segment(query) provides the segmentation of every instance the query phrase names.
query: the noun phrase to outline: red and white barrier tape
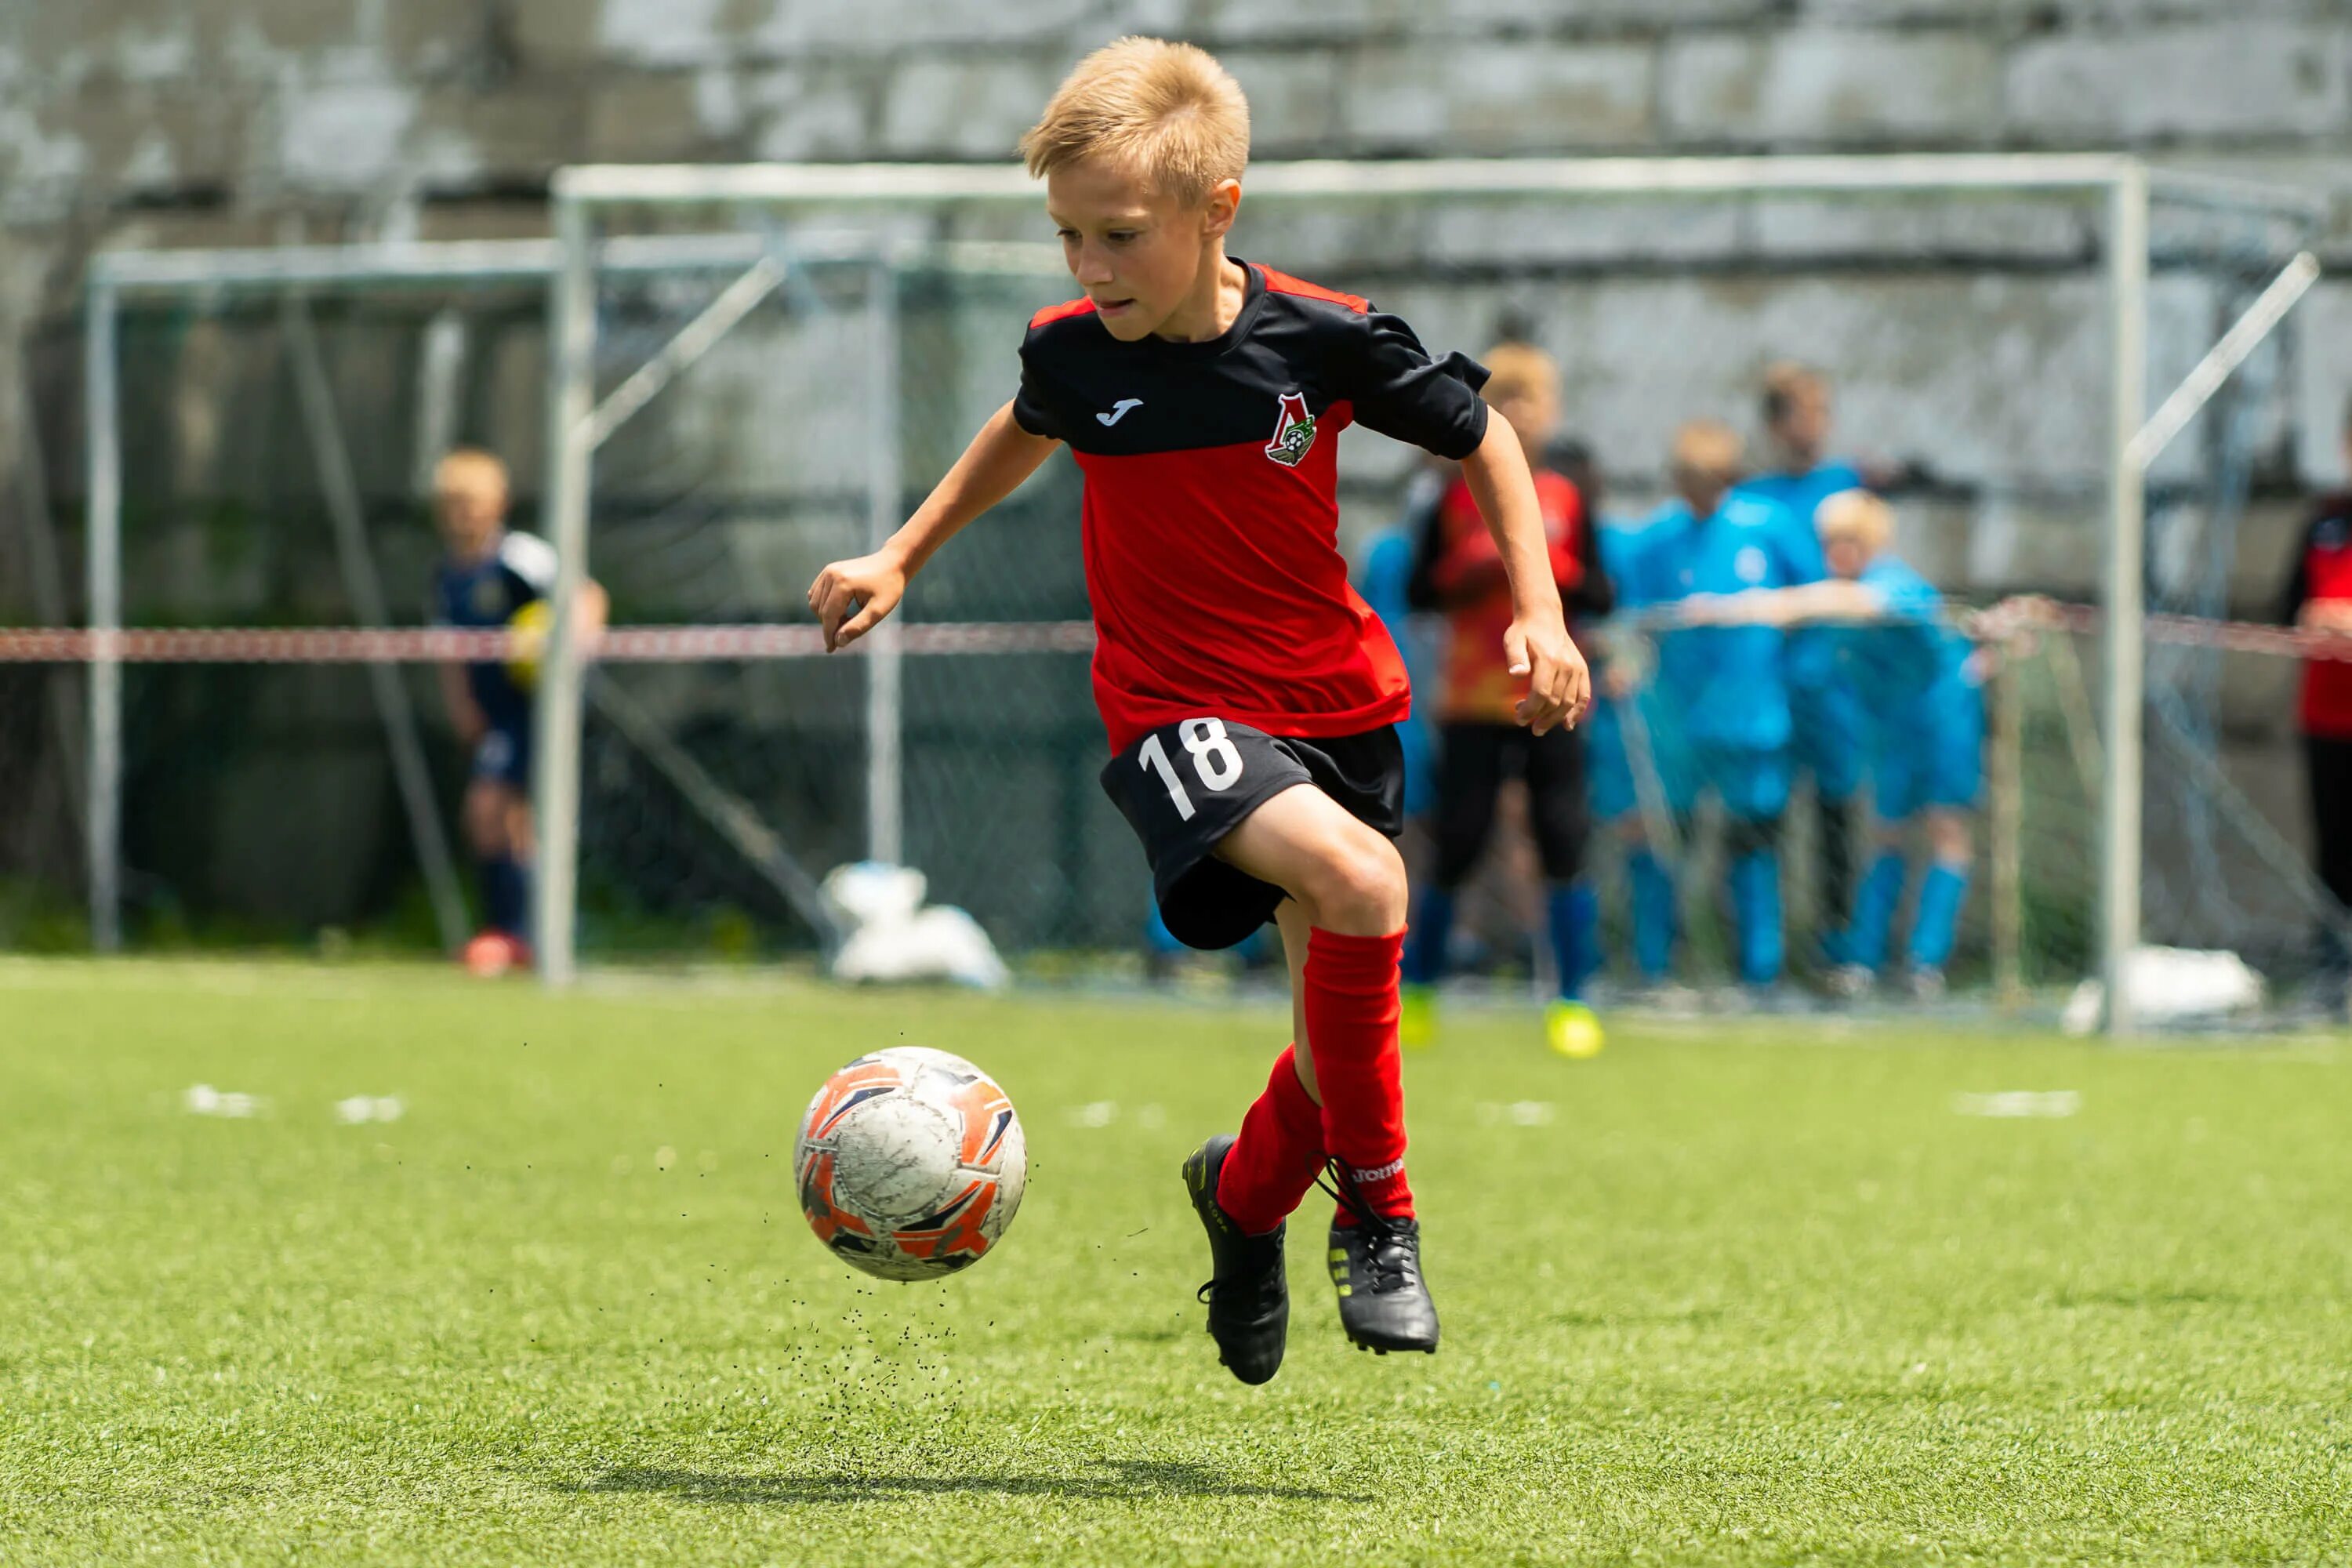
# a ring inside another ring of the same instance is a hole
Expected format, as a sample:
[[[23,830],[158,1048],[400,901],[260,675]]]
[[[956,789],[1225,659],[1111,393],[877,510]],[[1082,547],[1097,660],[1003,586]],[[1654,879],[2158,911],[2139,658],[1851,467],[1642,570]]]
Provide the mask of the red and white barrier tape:
[[[500,629],[404,628],[203,628],[100,632],[73,628],[0,629],[0,663],[79,663],[109,656],[128,663],[241,663],[341,664],[504,661],[535,654],[541,638]],[[824,653],[821,631],[811,624],[612,627],[599,638],[593,656],[600,662],[676,662],[801,658]],[[900,648],[910,654],[1083,653],[1092,650],[1095,634],[1089,622],[909,624],[897,627]]]
[[[2144,617],[2145,637],[2149,642],[2306,659],[2352,662],[2352,635],[2310,631],[2266,624],[2228,621],[2168,614],[2152,614]],[[2086,634],[2098,630],[2105,618],[2097,606],[2063,603],[2039,596],[2017,596],[1958,617],[1961,629],[1977,642],[2000,642],[2021,633],[2039,630]]]
[[[500,629],[404,628],[204,628],[99,632],[77,628],[0,628],[0,663],[83,663],[107,656],[126,663],[350,664],[504,661],[535,653],[538,637]],[[823,653],[820,629],[805,623],[720,626],[617,626],[604,632],[593,654],[598,662],[677,662],[804,658]],[[1025,623],[907,623],[896,626],[901,650],[915,655],[1090,652],[1096,637],[1088,621]],[[2352,636],[2169,615],[2151,615],[2145,621],[2148,641],[2291,658],[2352,662]],[[2022,595],[1957,617],[1964,633],[1987,643],[2037,630],[2089,633],[2103,620],[2098,607]]]

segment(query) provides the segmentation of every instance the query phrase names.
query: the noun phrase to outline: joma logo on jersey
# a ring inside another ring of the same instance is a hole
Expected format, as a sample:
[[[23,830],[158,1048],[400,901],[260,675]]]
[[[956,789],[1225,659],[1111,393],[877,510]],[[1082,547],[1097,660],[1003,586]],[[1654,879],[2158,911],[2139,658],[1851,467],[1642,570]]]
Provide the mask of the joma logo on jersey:
[[[1266,457],[1282,465],[1295,468],[1304,460],[1315,439],[1316,421],[1308,412],[1303,394],[1290,391],[1280,395],[1277,423],[1272,438],[1264,448]]]

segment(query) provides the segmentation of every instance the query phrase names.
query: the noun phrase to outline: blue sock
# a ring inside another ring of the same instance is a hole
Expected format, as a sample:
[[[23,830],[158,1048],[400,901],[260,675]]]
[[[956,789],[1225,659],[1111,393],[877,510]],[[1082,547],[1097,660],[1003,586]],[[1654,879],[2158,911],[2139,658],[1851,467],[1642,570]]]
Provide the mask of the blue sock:
[[[1656,981],[1665,978],[1671,961],[1675,934],[1675,890],[1672,879],[1654,852],[1645,847],[1633,851],[1628,858],[1634,952],[1637,967],[1644,980]]]
[[[1733,903],[1737,921],[1740,978],[1749,984],[1768,984],[1779,977],[1783,961],[1778,856],[1766,849],[1743,856],[1733,863],[1730,877]]]
[[[1433,886],[1423,890],[1404,946],[1401,969],[1404,984],[1433,984],[1442,978],[1446,970],[1446,953],[1454,915],[1454,894],[1449,890]]]
[[[1584,984],[1599,967],[1598,897],[1589,883],[1581,881],[1549,887],[1547,899],[1548,925],[1560,998],[1572,1001],[1580,999]]]
[[[1915,968],[1941,969],[1947,963],[1956,941],[1957,926],[1968,887],[1969,868],[1965,863],[1956,866],[1938,861],[1932,865],[1923,884],[1910,942],[1910,960]]]
[[[486,923],[489,929],[520,938],[526,935],[529,901],[527,878],[520,865],[511,858],[501,856],[480,862],[480,879]]]
[[[1855,898],[1851,924],[1844,939],[1845,961],[1876,971],[1884,964],[1889,942],[1891,926],[1902,897],[1906,870],[1902,852],[1888,848],[1875,857]]]

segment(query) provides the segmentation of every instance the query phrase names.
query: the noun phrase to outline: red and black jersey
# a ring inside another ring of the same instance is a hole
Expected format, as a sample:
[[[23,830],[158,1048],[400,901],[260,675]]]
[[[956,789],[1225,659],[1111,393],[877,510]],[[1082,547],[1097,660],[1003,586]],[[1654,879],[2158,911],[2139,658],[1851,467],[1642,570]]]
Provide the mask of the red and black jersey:
[[[2352,491],[2321,498],[2303,535],[2280,608],[2281,621],[2291,626],[2307,602],[2315,600],[2352,601]],[[2352,739],[2352,662],[2315,659],[2305,663],[2298,717],[2300,729],[2306,734],[2329,739]]]
[[[1383,626],[1351,587],[1337,541],[1336,436],[1352,422],[1457,460],[1475,450],[1486,432],[1485,369],[1458,353],[1433,360],[1404,322],[1364,300],[1244,262],[1245,300],[1231,329],[1210,342],[1117,341],[1084,298],[1038,312],[1029,325],[1013,416],[1024,430],[1066,442],[1083,472],[1082,546],[1097,638],[1093,668],[1095,695],[1115,752],[1169,721],[1212,714],[1279,735],[1336,738],[1401,721],[1411,711],[1405,666]]]
[[[1500,552],[1479,510],[1467,479],[1457,473],[1436,500],[1433,513],[1416,522],[1414,574],[1408,586],[1409,603],[1445,612],[1449,629],[1441,717],[1448,721],[1513,723],[1517,702],[1528,692],[1529,679],[1509,674],[1503,639],[1514,619],[1514,603]],[[1558,472],[1539,467],[1531,474],[1545,529],[1549,566],[1565,605],[1572,615],[1606,615],[1612,605],[1611,588],[1598,561],[1596,533],[1576,484]]]

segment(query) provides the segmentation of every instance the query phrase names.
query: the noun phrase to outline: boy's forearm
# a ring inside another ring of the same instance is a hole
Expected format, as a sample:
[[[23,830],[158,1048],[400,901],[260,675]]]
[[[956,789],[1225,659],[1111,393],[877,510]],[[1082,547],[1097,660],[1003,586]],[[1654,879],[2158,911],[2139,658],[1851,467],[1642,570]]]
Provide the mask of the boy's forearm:
[[[1490,418],[1486,434],[1479,447],[1464,460],[1463,468],[1480,513],[1494,538],[1511,589],[1515,616],[1522,619],[1541,612],[1564,616],[1553,571],[1549,542],[1531,473],[1516,434],[1504,419]]]
[[[884,548],[911,577],[938,549],[970,521],[1004,500],[1045,461],[1056,444],[1052,438],[1032,435],[1017,425],[1009,401],[984,424],[952,468]]]
[[[1886,604],[1875,589],[1850,580],[1832,578],[1778,589],[1751,589],[1713,597],[1708,612],[1693,617],[1702,624],[1757,623],[1786,626],[1840,621],[1873,621],[1881,617]]]
[[[484,721],[468,689],[463,667],[457,664],[445,662],[438,667],[438,675],[446,710],[453,726],[462,737],[469,741],[484,728]]]

